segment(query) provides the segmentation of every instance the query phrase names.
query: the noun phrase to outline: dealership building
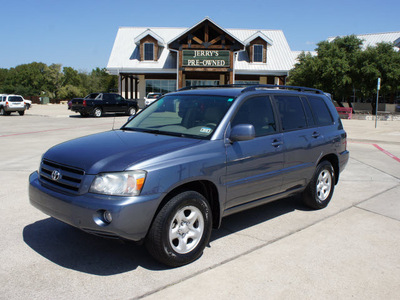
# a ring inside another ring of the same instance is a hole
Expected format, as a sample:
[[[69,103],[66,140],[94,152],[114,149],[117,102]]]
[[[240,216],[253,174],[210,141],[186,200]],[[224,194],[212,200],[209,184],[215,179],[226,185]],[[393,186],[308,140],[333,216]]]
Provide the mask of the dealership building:
[[[289,71],[293,68],[299,52],[291,51],[283,32],[279,30],[224,29],[207,17],[190,28],[169,28],[123,27],[119,28],[108,63],[107,68],[110,74],[119,76],[119,93],[126,98],[142,99],[150,92],[166,93],[183,87],[195,85],[214,85],[239,83],[285,84]]]

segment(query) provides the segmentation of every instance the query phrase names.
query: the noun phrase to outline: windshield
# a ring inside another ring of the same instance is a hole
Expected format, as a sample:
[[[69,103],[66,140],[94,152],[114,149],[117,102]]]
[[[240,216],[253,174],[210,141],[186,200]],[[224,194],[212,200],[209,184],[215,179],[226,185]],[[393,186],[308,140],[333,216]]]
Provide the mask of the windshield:
[[[177,95],[168,95],[160,99],[154,104],[150,106],[124,126],[121,130],[131,130],[178,136],[205,139],[210,138],[212,134],[233,102],[233,97],[217,96],[181,95]]]
[[[23,99],[21,97],[17,96],[10,96],[8,100],[12,102],[23,102]]]

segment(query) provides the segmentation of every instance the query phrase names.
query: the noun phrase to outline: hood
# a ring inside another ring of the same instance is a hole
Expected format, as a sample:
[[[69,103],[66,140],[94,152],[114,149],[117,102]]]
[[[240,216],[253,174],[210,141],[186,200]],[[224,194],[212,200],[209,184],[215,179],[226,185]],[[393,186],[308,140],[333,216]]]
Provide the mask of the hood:
[[[55,146],[51,148],[44,154],[44,158],[61,164],[82,169],[88,174],[96,174],[103,172],[123,171],[130,166],[142,161],[186,147],[202,142],[200,140],[139,132],[125,131],[117,130],[91,135],[66,142]]]

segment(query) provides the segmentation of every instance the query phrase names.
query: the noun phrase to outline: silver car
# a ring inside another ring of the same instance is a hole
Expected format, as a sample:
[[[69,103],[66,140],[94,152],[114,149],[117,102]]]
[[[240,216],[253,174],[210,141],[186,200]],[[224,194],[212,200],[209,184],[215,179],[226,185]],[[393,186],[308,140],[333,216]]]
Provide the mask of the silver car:
[[[24,115],[26,107],[25,104],[23,97],[18,95],[0,95],[0,115],[9,115],[13,112],[18,112],[21,116]]]

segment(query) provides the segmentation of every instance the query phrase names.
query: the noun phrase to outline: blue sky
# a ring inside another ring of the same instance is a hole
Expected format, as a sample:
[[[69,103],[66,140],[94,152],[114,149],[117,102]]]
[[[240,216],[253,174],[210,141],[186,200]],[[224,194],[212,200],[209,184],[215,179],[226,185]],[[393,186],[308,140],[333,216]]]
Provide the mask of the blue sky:
[[[377,1],[366,0],[362,1],[341,0],[333,1],[311,0],[293,1],[244,0],[240,1],[210,0],[153,0],[149,1],[121,0],[0,0],[1,9],[0,34],[1,43],[0,52],[0,68],[9,68],[36,61],[48,64],[59,63],[66,67],[72,67],[78,70],[90,72],[95,67],[106,67],[118,28],[122,26],[167,27],[191,27],[207,16],[223,28],[254,29],[279,29],[283,31],[292,50],[314,50],[317,43],[332,36],[400,31],[400,23],[398,15],[400,8],[400,1],[385,0]]]

